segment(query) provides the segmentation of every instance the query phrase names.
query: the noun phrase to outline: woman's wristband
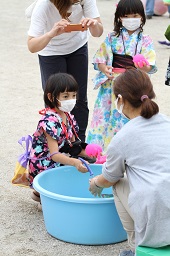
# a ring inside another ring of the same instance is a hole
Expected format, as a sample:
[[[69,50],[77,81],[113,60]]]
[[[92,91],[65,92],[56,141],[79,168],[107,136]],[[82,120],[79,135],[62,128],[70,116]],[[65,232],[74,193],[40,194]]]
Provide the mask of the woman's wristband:
[[[94,178],[94,183],[96,187],[102,189],[100,188],[104,188],[99,186],[98,186],[95,181],[95,180]]]

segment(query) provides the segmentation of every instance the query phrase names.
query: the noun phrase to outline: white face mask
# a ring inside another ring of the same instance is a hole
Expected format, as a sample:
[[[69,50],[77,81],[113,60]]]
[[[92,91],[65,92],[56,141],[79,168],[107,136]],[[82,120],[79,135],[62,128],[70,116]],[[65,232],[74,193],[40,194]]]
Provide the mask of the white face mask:
[[[140,27],[141,22],[141,18],[122,18],[122,22],[123,28],[124,26],[127,30],[131,31],[134,31]]]
[[[58,109],[64,112],[70,112],[74,107],[76,103],[76,99],[71,99],[69,100],[62,100],[64,101],[57,100],[60,102],[61,106],[58,107]]]
[[[116,110],[120,113],[119,114],[123,115],[121,116],[129,120],[129,118],[128,117],[124,115],[123,110],[124,104],[121,104],[119,109],[118,107],[118,101],[120,97],[123,97],[119,94],[116,100],[115,101],[115,106]]]

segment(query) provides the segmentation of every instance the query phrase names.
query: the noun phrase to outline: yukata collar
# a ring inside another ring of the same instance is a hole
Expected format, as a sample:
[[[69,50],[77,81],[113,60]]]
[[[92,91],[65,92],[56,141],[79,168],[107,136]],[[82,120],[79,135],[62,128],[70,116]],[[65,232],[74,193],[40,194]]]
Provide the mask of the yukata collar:
[[[45,108],[39,111],[39,114],[44,115],[48,113],[46,112],[50,112],[57,113],[55,109],[54,108],[52,109],[48,107],[49,108]]]

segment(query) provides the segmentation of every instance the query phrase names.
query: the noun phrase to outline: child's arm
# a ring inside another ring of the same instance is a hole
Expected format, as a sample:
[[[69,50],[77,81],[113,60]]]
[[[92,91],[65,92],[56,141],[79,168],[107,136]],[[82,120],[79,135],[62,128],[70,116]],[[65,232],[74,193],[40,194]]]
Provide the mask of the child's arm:
[[[141,54],[136,54],[133,58],[133,60],[135,67],[142,70],[143,71],[148,73],[152,68],[152,67],[149,63],[147,59]]]
[[[56,140],[55,140],[48,134],[44,131],[45,136],[46,136],[49,149],[51,155],[52,154],[58,151],[58,154],[54,154],[52,157],[52,160],[61,164],[75,166],[78,170],[79,171],[83,173],[88,172],[87,168],[85,167],[79,159],[71,158],[61,153],[59,153],[58,144]]]
[[[113,78],[114,72],[112,71],[113,67],[111,66],[107,66],[107,65],[103,63],[99,63],[98,66],[99,70],[103,73],[109,78],[107,79],[113,79],[114,77]]]
[[[102,44],[100,45],[99,49],[98,49],[93,57],[93,61],[92,62],[94,66],[95,71],[96,70],[100,70],[98,66],[100,64],[105,64],[112,67],[113,58],[113,54],[111,46],[110,37],[110,33],[109,33]]]
[[[156,72],[157,72],[156,59],[156,54],[154,48],[153,41],[149,35],[144,35],[142,39],[142,48],[140,53],[142,54],[149,63],[150,66],[148,66],[147,69],[145,65],[142,70],[150,74],[152,74]]]

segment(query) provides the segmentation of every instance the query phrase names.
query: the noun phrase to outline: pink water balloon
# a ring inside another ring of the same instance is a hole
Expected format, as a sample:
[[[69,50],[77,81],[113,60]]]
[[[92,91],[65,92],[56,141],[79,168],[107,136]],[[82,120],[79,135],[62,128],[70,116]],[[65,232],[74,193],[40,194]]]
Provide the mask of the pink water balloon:
[[[100,145],[96,144],[88,144],[85,149],[86,154],[90,157],[96,157],[96,161],[95,164],[104,164],[102,163],[106,162],[106,156],[104,155],[102,155],[102,149]]]
[[[133,59],[134,64],[137,64],[141,69],[144,65],[144,63],[147,65],[149,65],[149,63],[142,54],[138,54],[134,56]]]

